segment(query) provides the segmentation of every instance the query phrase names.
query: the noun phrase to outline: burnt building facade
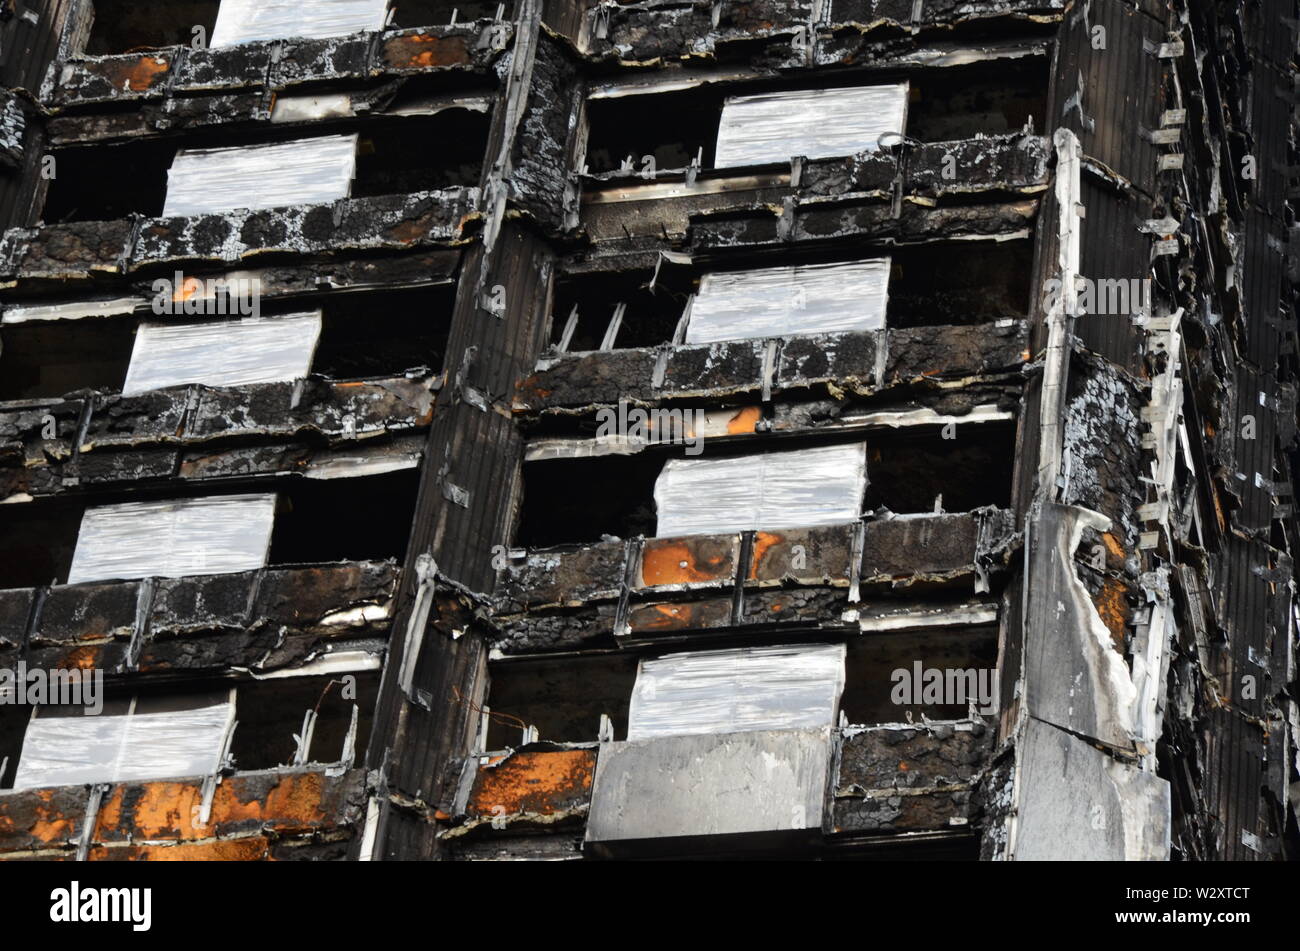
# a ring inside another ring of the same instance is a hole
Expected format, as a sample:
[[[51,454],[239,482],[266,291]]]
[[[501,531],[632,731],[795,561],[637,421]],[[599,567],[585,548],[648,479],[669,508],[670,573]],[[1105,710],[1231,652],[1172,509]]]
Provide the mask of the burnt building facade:
[[[0,696],[0,859],[481,860],[675,857],[1281,860],[1297,849],[1295,406],[1295,61],[1300,12],[1293,0],[815,0],[459,3],[428,0],[0,0],[0,668],[37,678]],[[102,674],[99,710],[55,700],[54,684]]]

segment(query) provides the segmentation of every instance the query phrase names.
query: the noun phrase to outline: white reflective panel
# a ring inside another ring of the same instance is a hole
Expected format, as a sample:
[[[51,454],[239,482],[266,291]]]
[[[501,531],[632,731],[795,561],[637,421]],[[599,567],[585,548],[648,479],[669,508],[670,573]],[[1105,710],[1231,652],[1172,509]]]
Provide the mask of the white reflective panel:
[[[880,135],[904,132],[909,84],[899,84],[768,93],[730,97],[724,102],[714,163],[716,168],[788,162],[792,157],[827,158],[846,156],[877,149]]]
[[[256,41],[296,37],[309,38],[325,38],[383,29],[387,16],[389,0],[222,0],[209,46],[215,48]]]
[[[865,444],[766,453],[722,459],[668,459],[656,483],[657,537],[665,537],[843,524],[859,519],[866,484]]]
[[[891,259],[887,257],[853,262],[705,274],[691,307],[685,343],[710,343],[728,340],[881,329],[885,323]]]
[[[827,645],[763,647],[675,654],[641,662],[629,709],[628,741],[670,736],[829,727],[833,727],[844,682],[845,645]]]
[[[151,390],[197,382],[211,386],[234,386],[299,379],[308,375],[321,329],[321,312],[277,316],[220,320],[197,323],[144,323],[138,328],[122,395],[133,395]]]
[[[274,518],[276,495],[268,493],[149,502],[135,502],[89,508],[84,512],[68,583],[157,576],[172,577],[245,571],[265,566]]]
[[[357,134],[325,136],[264,145],[178,151],[169,170],[163,217],[219,213],[240,209],[261,209],[331,202],[349,195],[356,164]]]
[[[217,769],[232,708],[229,702],[192,709],[148,714],[34,718],[28,725],[15,778],[15,789],[135,780],[147,780],[206,775]]]

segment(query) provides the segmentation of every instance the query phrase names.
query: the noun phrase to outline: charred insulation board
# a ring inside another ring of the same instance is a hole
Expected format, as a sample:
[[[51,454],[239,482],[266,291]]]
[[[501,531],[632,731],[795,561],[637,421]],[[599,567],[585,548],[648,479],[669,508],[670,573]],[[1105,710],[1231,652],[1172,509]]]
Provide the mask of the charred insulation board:
[[[600,857],[746,851],[793,846],[818,840],[822,823],[831,755],[831,730],[827,729],[755,731],[728,734],[664,737],[602,744],[597,762],[585,841],[585,851]]]

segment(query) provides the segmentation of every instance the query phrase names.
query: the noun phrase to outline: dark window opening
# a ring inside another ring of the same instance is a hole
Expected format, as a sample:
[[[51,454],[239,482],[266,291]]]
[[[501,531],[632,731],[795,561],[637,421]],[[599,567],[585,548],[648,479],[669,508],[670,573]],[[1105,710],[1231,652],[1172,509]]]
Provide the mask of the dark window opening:
[[[619,314],[619,321],[608,349],[652,347],[672,340],[691,291],[690,282],[661,272],[652,291],[649,286],[654,274],[651,270],[576,276],[562,279],[557,284],[551,327],[551,343],[560,347],[571,321],[574,329],[564,349],[568,352],[600,350],[607,339],[612,319]]]
[[[455,284],[395,290],[369,290],[323,297],[319,302],[301,301],[278,303],[266,312],[311,310],[320,305],[323,313],[322,330],[312,365],[312,372],[336,379],[363,379],[397,375],[409,369],[427,365],[435,373],[442,369],[455,297]]]
[[[908,110],[907,135],[923,142],[949,141],[974,138],[977,134],[994,135],[1021,131],[1032,116],[1034,134],[1043,134],[1049,79],[1050,63],[1044,57],[924,71],[912,76]]]
[[[536,726],[539,741],[568,742],[593,742],[598,739],[602,713],[612,720],[615,740],[626,739],[629,705],[637,670],[637,657],[624,654],[566,658],[559,660],[516,661],[495,664],[490,667],[490,687],[487,704],[490,711],[486,747],[489,751],[516,748],[522,744],[524,728]]]
[[[305,480],[293,484],[282,493],[270,545],[270,562],[275,565],[340,561],[404,559],[410,529],[413,522],[418,484],[417,470],[411,469],[351,479]]]
[[[263,302],[261,313],[266,316],[322,310],[322,327],[310,372],[337,380],[374,379],[395,376],[424,365],[437,374],[442,368],[456,288],[450,284],[392,290],[378,289]],[[21,323],[0,327],[0,401],[60,397],[83,389],[120,393],[131,359],[136,329],[141,321],[155,319],[148,314]],[[239,318],[212,316],[194,322]],[[160,319],[182,323],[175,317]]]
[[[858,85],[887,84],[906,78],[910,82],[906,135],[923,142],[956,140],[1021,131],[1032,117],[1034,133],[1043,134],[1050,62],[1044,57],[915,71],[903,76],[864,80],[791,84],[703,85],[685,90],[588,99],[587,106],[588,127],[587,172],[597,174],[621,170],[629,159],[634,172],[647,171],[646,157],[653,157],[655,171],[683,169],[699,158],[702,169],[713,168],[724,100],[730,95]]]
[[[95,497],[95,506],[167,498],[182,498],[265,491],[280,493],[267,564],[278,565],[390,559],[403,560],[414,513],[418,482],[417,470],[413,469],[354,478],[292,480],[276,484],[269,481],[217,486],[185,485],[184,491],[160,489],[136,493],[112,492]],[[56,498],[0,506],[0,588],[18,588],[67,583],[86,501]]]
[[[496,0],[396,0],[390,26],[398,29],[426,26],[440,26],[452,23],[454,11],[456,23],[466,23],[484,19],[499,19],[508,20],[512,15],[512,2],[500,3]]]
[[[896,703],[894,699],[907,700],[907,693],[893,690],[903,679],[894,672],[903,670],[909,675],[908,684],[915,685],[915,663],[921,662],[922,678],[927,669],[945,670],[945,685],[952,670],[955,684],[958,671],[975,670],[976,680],[962,676],[961,683],[968,696],[972,685],[976,691],[975,706],[982,706],[982,698],[978,697],[981,670],[986,691],[995,707],[999,698],[990,673],[997,665],[997,628],[980,627],[870,635],[852,639],[848,642],[845,688],[840,702],[844,718],[851,726],[907,722],[909,713],[914,722],[920,723],[922,715],[934,720],[964,719],[969,715],[968,704],[924,703],[925,695],[912,693],[913,703]]]
[[[238,723],[230,746],[235,768],[242,771],[269,769],[293,764],[297,748],[294,734],[301,734],[307,710],[317,711],[306,762],[323,763],[342,761],[345,741],[351,722],[353,706],[358,706],[358,724],[355,736],[355,764],[363,761],[378,689],[378,671],[360,671],[324,677],[279,678],[242,684],[238,687],[236,712]],[[344,698],[345,688],[351,698]]]
[[[587,171],[594,174],[618,170],[630,156],[637,172],[645,169],[645,156],[653,156],[656,170],[684,169],[701,154],[701,168],[712,168],[722,107],[726,93],[715,88],[703,87],[683,91],[589,100],[587,110],[590,130],[587,151]]]
[[[73,147],[53,151],[55,176],[50,181],[42,217],[47,224],[77,221],[107,221],[125,218],[134,213],[150,216],[162,215],[166,195],[167,174],[177,148],[176,140],[147,140],[120,144]]]
[[[0,505],[0,589],[34,587],[65,582],[72,563],[84,504],[62,499]]]
[[[49,187],[42,216],[45,223],[118,220],[134,213],[155,217],[163,214],[169,171],[177,150],[228,147],[307,139],[301,128],[285,128],[269,135],[265,130],[243,132],[198,130],[181,140],[170,138],[111,145],[81,146],[54,150],[55,176]],[[430,115],[383,117],[333,125],[324,134],[359,132],[356,174],[350,193],[352,197],[375,197],[478,184],[488,137],[489,115],[468,109],[449,109]]]
[[[1015,450],[1015,425],[1011,423],[957,423],[948,431],[954,438],[945,440],[941,427],[917,427],[870,434],[867,439],[868,509],[886,508],[897,514],[934,512],[939,500],[944,512],[964,512],[987,505],[1009,508]]]
[[[626,538],[638,535],[653,536],[657,522],[653,497],[655,482],[663,465],[663,457],[652,452],[627,456],[608,456],[591,459],[558,459],[528,462],[523,465],[524,494],[521,520],[517,535],[517,545],[533,549],[559,545],[598,542],[605,536]]]
[[[352,188],[352,197],[401,194],[459,186],[476,186],[479,182],[488,136],[490,120],[486,113],[463,109],[450,109],[435,114],[380,120],[364,128],[359,140],[356,178]]]
[[[219,0],[172,0],[149,2],[134,0],[93,0],[94,21],[85,49],[88,55],[111,55],[177,45],[191,45],[195,35],[193,27],[202,26],[204,40],[210,40],[220,4]]]
[[[1030,309],[1033,245],[1029,239],[1014,241],[919,245],[893,250],[886,321],[886,327],[899,328],[930,326],[982,324],[1005,318],[1026,319]]]
[[[127,315],[118,317],[92,318],[77,321],[75,326],[64,320],[11,324],[0,328],[0,401],[57,397],[82,389],[121,391],[131,356],[136,318]]]

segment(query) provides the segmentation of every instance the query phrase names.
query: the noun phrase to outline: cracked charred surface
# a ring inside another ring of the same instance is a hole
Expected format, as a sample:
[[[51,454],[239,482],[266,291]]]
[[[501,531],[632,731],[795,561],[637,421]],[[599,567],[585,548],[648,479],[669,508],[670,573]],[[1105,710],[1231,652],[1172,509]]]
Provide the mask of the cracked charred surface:
[[[57,495],[79,487],[157,480],[184,481],[263,473],[326,472],[333,465],[356,465],[355,458],[374,467],[403,468],[417,464],[423,447],[418,432],[430,426],[434,410],[433,378],[404,376],[365,382],[333,382],[314,377],[300,383],[255,384],[232,389],[192,385],[131,396],[110,395],[50,402],[15,410],[0,404],[0,498]],[[54,439],[48,439],[50,417],[55,420]]]
[[[104,222],[73,222],[6,231],[0,243],[0,279],[12,282],[10,287],[39,290],[59,281],[65,292],[77,282],[90,282],[166,266],[216,266],[233,264],[266,255],[321,255],[403,250],[451,245],[469,237],[478,198],[478,189],[458,187],[403,195],[341,199],[335,203],[187,217],[133,219]]]
[[[195,780],[113,784],[96,812],[89,812],[89,791],[83,786],[0,793],[0,860],[73,860],[87,824],[90,861],[136,860],[240,860],[308,858],[341,858],[364,813],[364,770],[356,769],[335,777],[318,770],[293,770],[244,773],[227,776],[216,788],[203,823],[204,786]]]
[[[36,589],[12,589],[0,593],[3,640],[0,663],[11,668],[21,660],[54,668],[100,666],[114,673],[190,674],[204,672],[292,670],[326,653],[344,650],[382,651],[387,636],[398,572],[393,562],[354,562],[180,578],[53,586],[43,590],[40,614],[19,620],[18,615]]]
[[[978,818],[972,801],[974,780],[988,759],[995,734],[977,721],[915,726],[896,725],[844,730],[841,742],[838,772],[834,784],[833,831],[838,834],[878,834],[964,827]]]
[[[849,158],[805,162],[796,185],[775,183],[762,188],[748,176],[729,183],[724,173],[714,172],[692,187],[673,183],[645,185],[646,190],[673,188],[672,196],[642,194],[642,183],[612,183],[584,192],[581,223],[598,254],[617,253],[634,245],[704,250],[833,237],[840,233],[893,241],[994,233],[1027,227],[1037,205],[1032,200],[1000,207],[995,215],[989,208],[935,207],[938,202],[967,200],[973,196],[1031,198],[1048,187],[1050,144],[1042,136],[1006,135],[986,138],[920,144],[909,150],[904,163],[892,152],[863,153]],[[896,215],[889,201],[896,194],[903,204]]]
[[[842,615],[852,604],[847,593],[856,575],[883,595],[929,588],[974,591],[977,580],[1005,572],[1018,541],[1007,512],[990,509],[959,515],[920,516],[904,520],[866,521],[862,546],[855,544],[856,525],[756,533],[745,547],[738,535],[706,535],[607,542],[570,551],[535,551],[508,565],[500,574],[492,619],[499,632],[494,647],[506,654],[543,653],[612,643],[721,630],[736,627],[775,630],[785,627],[856,630]],[[936,540],[936,545],[917,545],[918,539]]]
[[[1012,321],[997,325],[959,326],[797,336],[780,339],[769,385],[772,394],[825,392],[842,401],[846,393],[872,395],[906,387],[936,387],[950,381],[1004,374],[1018,370],[1027,359],[1027,328],[1023,322]],[[584,413],[602,405],[615,405],[621,400],[648,407],[672,399],[689,398],[710,403],[764,390],[764,340],[746,340],[703,345],[662,345],[657,348],[564,354],[542,359],[536,373],[520,381],[515,397],[515,411],[521,414]]]

